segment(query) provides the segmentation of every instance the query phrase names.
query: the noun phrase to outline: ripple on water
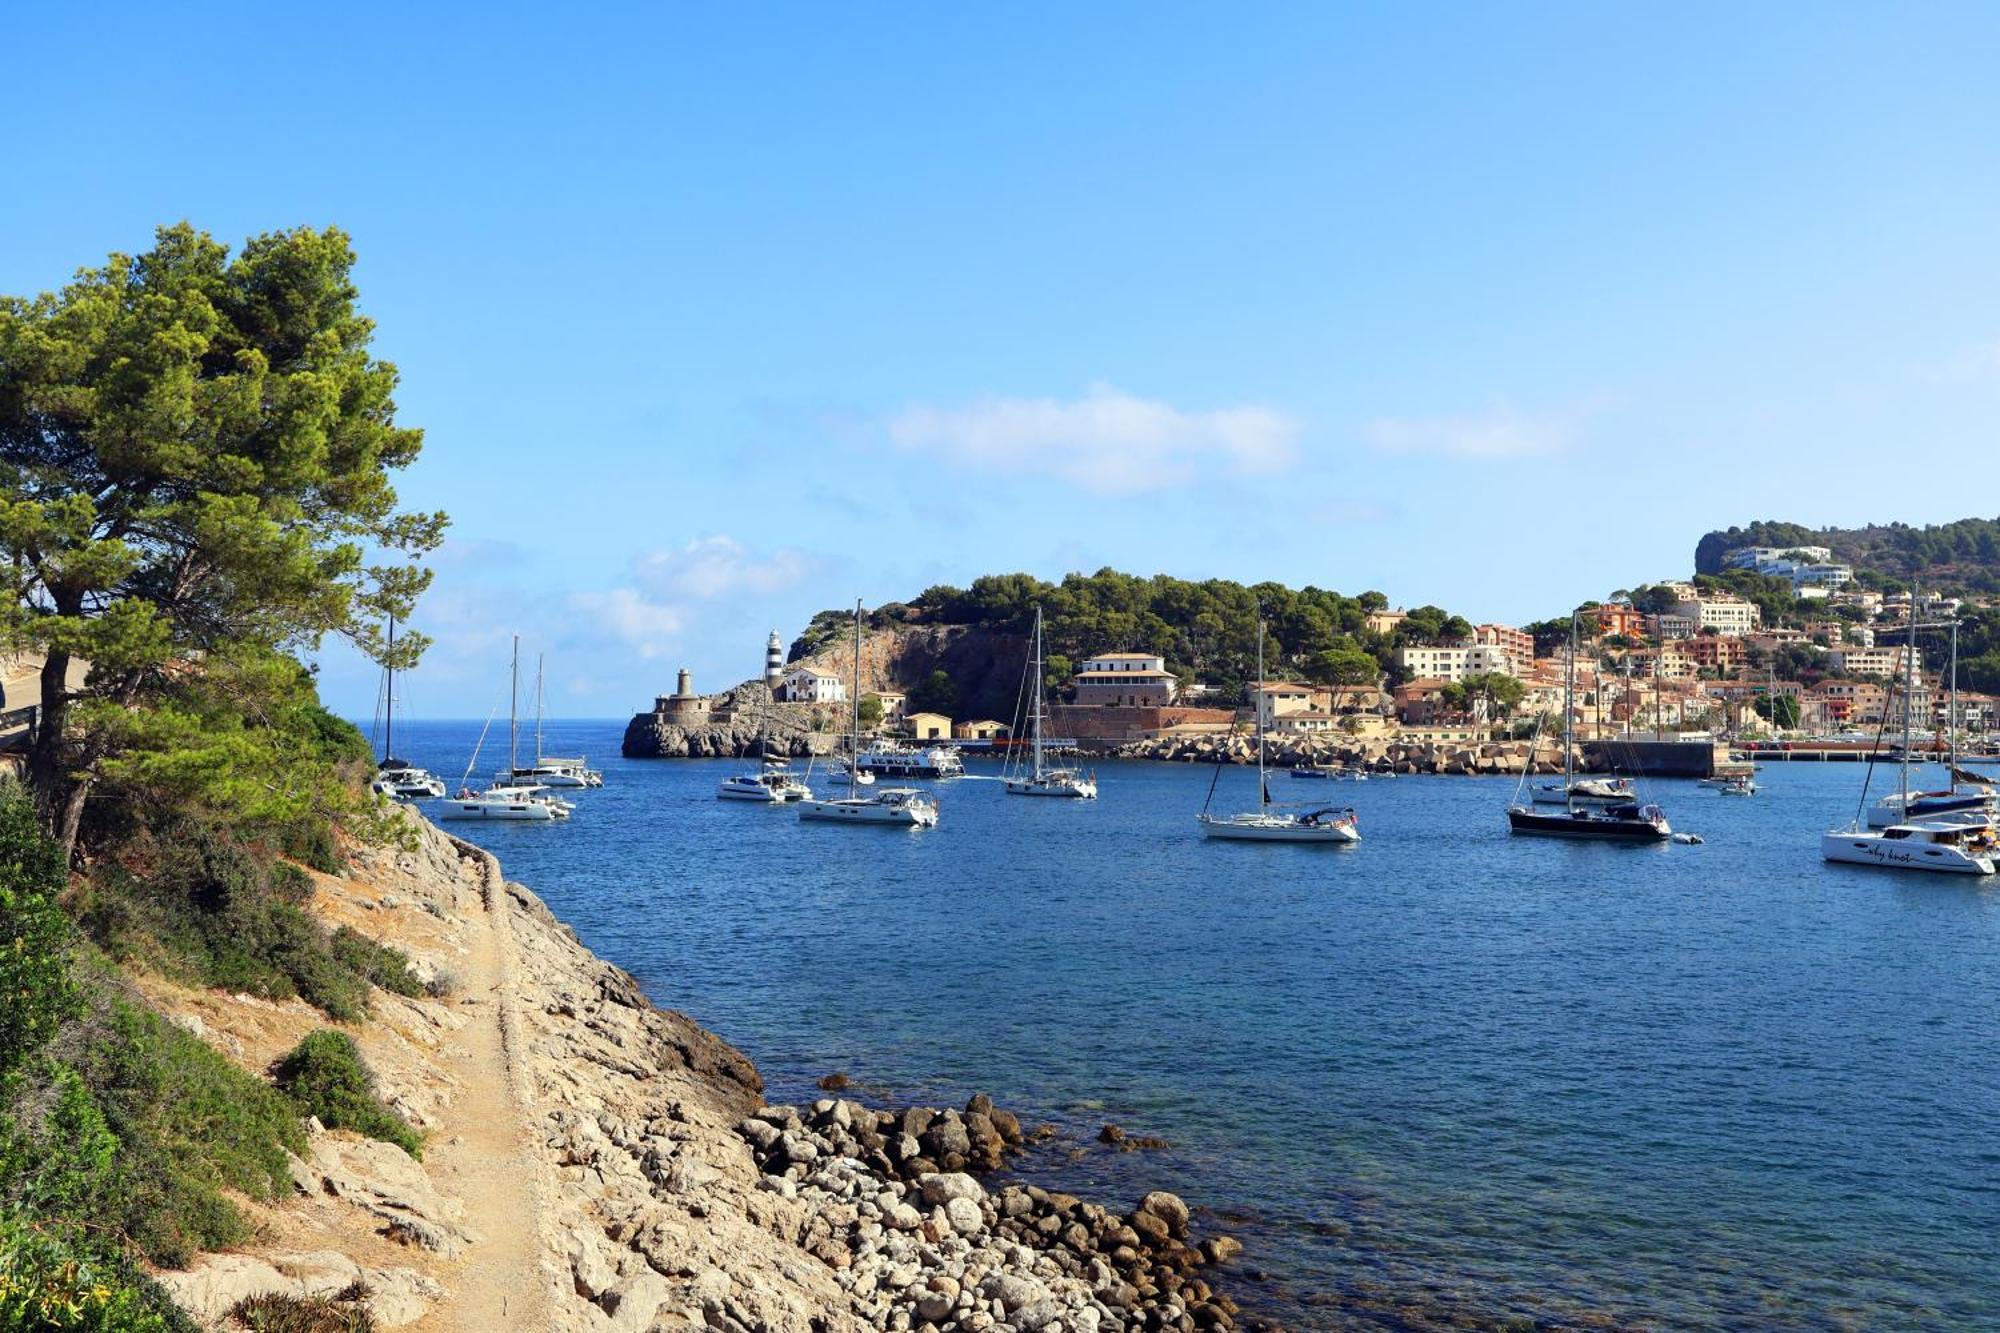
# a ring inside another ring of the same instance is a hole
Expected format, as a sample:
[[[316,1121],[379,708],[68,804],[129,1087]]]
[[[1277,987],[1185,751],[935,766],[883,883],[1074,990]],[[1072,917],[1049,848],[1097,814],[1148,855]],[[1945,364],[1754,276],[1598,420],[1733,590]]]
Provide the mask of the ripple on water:
[[[817,1077],[838,1068],[887,1099],[958,1101],[977,1089],[1065,1130],[1067,1146],[1024,1170],[1113,1200],[1165,1182],[1243,1230],[1270,1306],[1312,1326],[1418,1327],[1464,1314],[1594,1323],[1797,1328],[2000,1324],[1993,1116],[2000,1095],[2000,892],[1819,863],[1816,834],[1851,814],[1859,773],[1848,766],[1770,766],[1753,801],[1724,801],[1683,782],[1655,784],[1677,825],[1705,835],[1703,847],[1601,848],[1509,839],[1500,814],[1511,784],[1481,779],[1404,779],[1342,789],[1360,809],[1367,841],[1345,853],[1203,843],[1192,824],[1210,775],[1189,767],[1105,763],[1098,803],[1011,801],[992,781],[945,784],[943,827],[920,835],[799,825],[793,813],[714,801],[726,764],[619,761],[616,722],[550,726],[551,749],[590,752],[609,772],[566,827],[467,827],[603,954],[756,1057],[777,1097],[811,1098]],[[478,724],[412,724],[398,730],[415,761],[458,773]],[[1118,1154],[1090,1143],[1106,1120],[1171,1141],[1165,1151]],[[1253,795],[1247,774],[1223,775],[1236,800]]]

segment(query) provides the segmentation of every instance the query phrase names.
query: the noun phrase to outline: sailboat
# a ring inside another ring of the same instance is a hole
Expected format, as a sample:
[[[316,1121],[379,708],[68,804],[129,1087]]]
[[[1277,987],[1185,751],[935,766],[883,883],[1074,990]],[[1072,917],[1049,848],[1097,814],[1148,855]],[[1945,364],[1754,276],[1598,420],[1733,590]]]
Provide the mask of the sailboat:
[[[1656,805],[1641,805],[1635,797],[1598,807],[1585,804],[1577,795],[1573,770],[1575,746],[1574,707],[1578,637],[1576,615],[1573,611],[1570,630],[1569,658],[1565,683],[1563,747],[1564,771],[1560,789],[1565,808],[1562,813],[1542,812],[1520,798],[1532,765],[1524,763],[1521,780],[1507,812],[1510,831],[1519,834],[1643,842],[1666,841],[1674,835],[1663,811]]]
[[[1290,814],[1273,808],[1266,774],[1264,703],[1253,687],[1253,709],[1256,719],[1259,803],[1258,809],[1230,815],[1214,815],[1209,812],[1216,784],[1212,779],[1208,799],[1197,819],[1205,837],[1212,839],[1348,845],[1360,842],[1357,818],[1353,808],[1317,807]],[[1257,681],[1261,683],[1264,673],[1264,628],[1260,618],[1258,636]],[[1215,778],[1219,780],[1222,765],[1218,762]]]
[[[1028,715],[1031,738],[1032,769],[1025,773],[1016,771],[1014,754],[1009,756],[1008,770],[1003,779],[1006,791],[1011,794],[1034,796],[1093,799],[1099,795],[1095,778],[1075,768],[1053,767],[1046,764],[1043,736],[1045,715],[1044,692],[1043,619],[1038,605],[1028,668],[1027,687],[1031,695]]]
[[[511,776],[521,770],[518,761],[518,713],[519,637],[514,635],[510,682],[510,750],[508,775],[494,780],[482,793],[467,786],[487,732],[483,727],[458,792],[434,810],[437,818],[467,821],[471,819],[546,822],[567,819],[575,808],[567,801],[550,793],[545,786],[525,778]]]
[[[444,782],[423,768],[393,756],[393,730],[396,699],[394,665],[385,666],[384,735],[384,752],[378,766],[378,775],[370,786],[376,793],[398,800],[409,800],[442,797],[446,790]],[[392,662],[395,643],[396,622],[393,614],[388,621],[388,645]]]
[[[864,797],[855,776],[858,766],[850,766],[847,797],[834,799],[803,799],[799,804],[799,816],[802,821],[899,826],[910,828],[935,827],[939,821],[939,806],[929,794],[910,788],[884,788]],[[858,601],[855,614],[854,683],[851,692],[851,754],[860,755],[859,707],[861,692],[860,663],[863,609]]]
[[[1868,809],[1867,822],[1870,828],[1886,828],[1914,820],[1926,820],[1946,815],[1963,816],[1983,815],[1990,820],[1996,812],[1996,790],[1960,767],[1958,749],[1957,650],[1958,626],[1953,620],[1949,663],[1947,719],[1948,745],[1947,759],[1948,787],[1942,791],[1907,791],[1908,755],[1912,742],[1907,730],[1903,741],[1905,790],[1889,793]],[[1915,629],[1911,629],[1909,655],[1915,656]]]
[[[761,717],[755,744],[755,765],[747,771],[727,776],[718,786],[717,799],[744,801],[772,804],[812,799],[813,794],[807,782],[792,772],[787,759],[772,757]]]
[[[602,787],[603,774],[588,767],[586,756],[558,757],[545,755],[543,749],[544,691],[544,664],[542,656],[538,654],[535,696],[535,760],[531,766],[513,766],[502,778],[518,782],[524,781],[551,788],[579,788]]]
[[[1979,811],[1943,811],[1926,818],[1910,818],[1914,803],[1910,783],[1913,696],[1917,685],[1916,648],[1916,590],[1912,589],[1902,707],[1902,740],[1899,750],[1900,783],[1893,808],[1904,816],[1885,827],[1872,827],[1876,813],[1871,809],[1866,829],[1858,818],[1843,829],[1829,831],[1822,836],[1822,858],[1833,862],[1942,873],[1994,875],[2000,844],[1989,816]]]

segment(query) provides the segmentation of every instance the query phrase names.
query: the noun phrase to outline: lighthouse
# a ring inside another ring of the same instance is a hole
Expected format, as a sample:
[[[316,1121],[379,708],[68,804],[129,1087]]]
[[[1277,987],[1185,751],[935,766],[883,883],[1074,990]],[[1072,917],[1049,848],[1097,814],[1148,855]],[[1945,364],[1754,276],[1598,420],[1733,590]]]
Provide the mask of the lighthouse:
[[[773,628],[767,641],[766,662],[764,677],[767,687],[775,694],[783,677],[784,648],[777,631]]]

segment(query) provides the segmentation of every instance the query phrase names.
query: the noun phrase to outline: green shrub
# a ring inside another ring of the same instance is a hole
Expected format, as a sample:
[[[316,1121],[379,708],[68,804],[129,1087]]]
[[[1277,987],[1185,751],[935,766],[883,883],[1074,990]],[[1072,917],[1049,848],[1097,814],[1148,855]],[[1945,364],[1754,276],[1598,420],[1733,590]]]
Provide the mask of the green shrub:
[[[221,1191],[229,1188],[257,1198],[274,1198],[290,1187],[287,1152],[304,1153],[304,1129],[293,1103],[266,1083],[236,1068],[204,1042],[118,997],[106,995],[86,1025],[78,1069],[117,1144],[118,1193],[100,1211],[99,1224],[127,1236],[153,1261],[168,1267],[184,1265],[196,1251],[241,1243],[248,1235],[242,1216]]]
[[[11,1072],[52,1037],[63,1020],[76,1011],[76,995],[69,973],[70,928],[56,900],[68,879],[60,849],[41,835],[30,800],[11,782],[0,789],[0,1078]]]
[[[278,1087],[291,1098],[302,1114],[311,1113],[329,1128],[343,1128],[403,1147],[410,1155],[421,1157],[422,1135],[376,1097],[373,1078],[350,1035],[334,1029],[322,1029],[309,1034],[273,1068]]]
[[[425,985],[411,969],[407,955],[394,947],[385,945],[348,926],[340,926],[332,936],[332,951],[335,958],[351,971],[384,990],[407,997],[416,997],[425,994]]]
[[[115,1252],[91,1243],[76,1228],[40,1226],[17,1216],[0,1217],[0,1333],[39,1333],[56,1328],[71,1333],[195,1333],[195,1325],[175,1307],[165,1293]]]

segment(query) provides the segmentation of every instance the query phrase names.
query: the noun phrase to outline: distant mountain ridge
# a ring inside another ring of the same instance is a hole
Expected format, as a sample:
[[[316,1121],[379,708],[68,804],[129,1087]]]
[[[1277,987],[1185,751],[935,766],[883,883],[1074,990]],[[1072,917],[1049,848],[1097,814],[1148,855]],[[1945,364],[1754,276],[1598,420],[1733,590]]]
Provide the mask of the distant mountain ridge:
[[[1947,590],[2000,592],[2000,519],[1967,518],[1948,523],[1918,527],[1896,522],[1853,529],[1832,528],[1816,529],[1793,523],[1766,520],[1705,534],[1695,546],[1696,573],[1718,574],[1728,551],[1749,546],[1822,546],[1832,550],[1837,560],[1855,567],[1858,581],[1865,585],[1906,584],[1913,576],[1927,586]]]

